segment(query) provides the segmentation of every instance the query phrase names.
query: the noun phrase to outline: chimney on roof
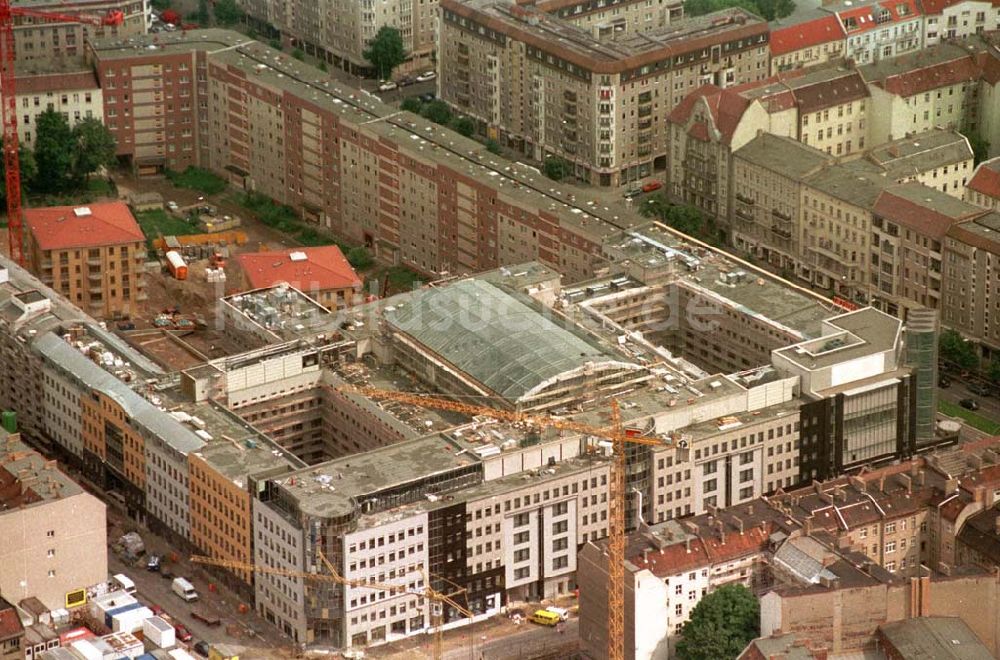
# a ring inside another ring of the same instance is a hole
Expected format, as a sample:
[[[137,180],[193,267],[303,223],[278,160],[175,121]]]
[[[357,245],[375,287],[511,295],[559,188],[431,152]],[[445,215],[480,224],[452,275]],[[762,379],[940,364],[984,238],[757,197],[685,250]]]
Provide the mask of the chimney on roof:
[[[1000,516],[998,516],[995,520],[995,526],[994,533],[996,536],[1000,536]]]
[[[926,469],[920,469],[916,476],[916,479],[918,486],[924,486],[926,477]]]
[[[642,550],[643,560],[643,564],[648,564],[649,548],[647,547]]]
[[[716,520],[714,524],[715,527],[718,532],[720,541],[723,546],[726,542],[725,525],[722,520]]]
[[[685,536],[685,544],[686,552],[689,553],[691,552],[691,536]]]
[[[806,536],[810,536],[812,531],[812,518],[806,518],[803,522],[803,526],[804,532]]]
[[[743,520],[738,516],[734,516],[734,524],[740,535],[744,535],[745,528]]]
[[[879,489],[882,493],[886,493],[885,486],[885,475],[883,474],[879,479]]]
[[[855,476],[849,476],[849,483],[857,490],[861,493],[867,493],[867,482],[863,479],[859,477]]]
[[[824,502],[829,504],[833,503],[834,499],[830,492],[818,490],[819,498]]]
[[[983,459],[978,455],[973,453],[969,453],[966,458],[966,462],[972,469],[977,471],[982,469],[983,463]]]
[[[944,487],[944,491],[946,495],[952,494],[958,491],[958,479],[953,478],[946,480]]]
[[[909,475],[905,474],[899,474],[898,477],[900,481],[906,490],[907,494],[912,494],[912,479]]]

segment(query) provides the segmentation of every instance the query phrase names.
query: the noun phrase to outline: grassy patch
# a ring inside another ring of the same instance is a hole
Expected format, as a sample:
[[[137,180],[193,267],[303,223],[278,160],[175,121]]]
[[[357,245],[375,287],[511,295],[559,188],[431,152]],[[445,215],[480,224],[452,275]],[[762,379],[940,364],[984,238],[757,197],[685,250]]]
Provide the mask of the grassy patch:
[[[167,178],[177,187],[199,191],[207,195],[213,195],[224,191],[226,187],[226,181],[221,177],[203,168],[189,167],[182,172],[176,172],[169,169],[166,173]]]
[[[962,418],[969,426],[994,436],[1000,432],[1000,423],[999,423],[951,402],[943,401],[939,401],[938,410],[942,413],[951,417]]]
[[[26,205],[35,207],[50,206],[77,206],[90,203],[99,199],[117,196],[117,188],[112,180],[100,177],[93,177],[78,189],[59,193],[42,194],[27,192],[25,196]]]
[[[181,218],[162,209],[137,213],[135,217],[147,239],[147,243],[151,243],[153,239],[161,237],[183,235],[199,233],[199,229],[185,218]]]
[[[404,266],[392,266],[371,272],[366,278],[365,291],[380,295],[383,281],[387,279],[386,286],[386,295],[408,292],[426,282],[416,271]]]
[[[280,205],[264,195],[256,193],[249,193],[239,197],[237,201],[240,205],[252,212],[262,223],[283,233],[305,246],[311,247],[337,244],[346,255],[348,247],[316,228],[302,222],[294,209],[286,205]]]

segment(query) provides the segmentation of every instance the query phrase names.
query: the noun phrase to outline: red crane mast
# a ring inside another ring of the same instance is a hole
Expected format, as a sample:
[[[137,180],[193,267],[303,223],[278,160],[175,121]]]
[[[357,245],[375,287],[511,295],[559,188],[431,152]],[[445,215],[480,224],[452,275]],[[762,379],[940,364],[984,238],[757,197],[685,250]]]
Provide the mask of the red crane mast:
[[[20,265],[25,263],[21,201],[21,187],[15,76],[14,17],[24,16],[44,20],[115,26],[124,23],[124,14],[120,11],[113,11],[102,17],[45,12],[19,7],[11,7],[11,0],[0,0],[0,98],[3,147],[10,255],[11,259]]]

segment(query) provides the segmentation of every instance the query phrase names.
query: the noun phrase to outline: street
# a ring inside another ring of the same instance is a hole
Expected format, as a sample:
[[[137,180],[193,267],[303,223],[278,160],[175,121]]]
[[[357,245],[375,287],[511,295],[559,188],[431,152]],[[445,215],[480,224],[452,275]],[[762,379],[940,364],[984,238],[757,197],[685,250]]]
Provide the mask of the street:
[[[293,643],[276,628],[259,618],[251,608],[246,614],[239,611],[242,601],[236,594],[213,580],[200,568],[194,568],[183,556],[173,563],[164,558],[164,563],[175,576],[183,576],[191,581],[199,594],[199,600],[188,604],[172,591],[172,579],[165,578],[160,573],[146,570],[144,556],[136,566],[127,565],[109,546],[108,569],[110,574],[124,573],[135,582],[137,590],[136,597],[147,606],[159,605],[175,624],[183,624],[194,636],[188,644],[178,641],[178,645],[190,648],[198,641],[229,643],[265,648],[282,647],[291,649]],[[165,541],[143,528],[137,530],[143,539],[147,553],[168,557],[172,550]],[[109,505],[108,512],[109,545],[120,537],[124,518]],[[221,620],[221,626],[211,627],[194,619],[190,613],[195,609],[215,615]],[[135,529],[136,525],[129,525],[127,529]],[[209,588],[210,583],[215,585],[214,590]]]
[[[578,649],[579,635],[579,619],[572,618],[558,628],[548,627],[525,623],[521,624],[523,630],[501,636],[481,635],[475,642],[475,648],[455,648],[444,653],[444,660],[501,660],[528,659],[564,651],[563,657],[569,657],[573,650]]]

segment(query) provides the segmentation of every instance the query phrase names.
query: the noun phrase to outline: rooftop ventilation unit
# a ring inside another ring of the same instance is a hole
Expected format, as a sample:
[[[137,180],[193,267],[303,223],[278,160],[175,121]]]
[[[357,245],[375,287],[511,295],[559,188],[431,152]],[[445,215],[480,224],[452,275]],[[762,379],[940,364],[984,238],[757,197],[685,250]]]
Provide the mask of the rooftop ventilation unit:
[[[91,216],[93,211],[88,207],[78,207],[73,210],[75,217],[82,217]]]
[[[306,261],[307,257],[306,253],[299,251],[294,252],[290,253],[289,257],[292,262],[297,262]]]

